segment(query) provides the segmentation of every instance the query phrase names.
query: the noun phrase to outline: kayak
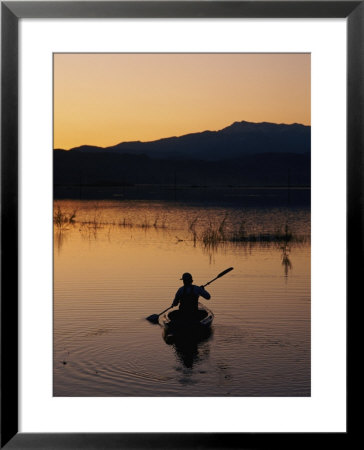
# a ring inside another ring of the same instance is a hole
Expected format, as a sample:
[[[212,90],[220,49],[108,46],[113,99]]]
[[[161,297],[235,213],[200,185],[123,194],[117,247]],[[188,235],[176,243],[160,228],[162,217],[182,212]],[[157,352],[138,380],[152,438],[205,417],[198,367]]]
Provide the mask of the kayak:
[[[214,318],[214,314],[206,306],[201,303],[198,303],[198,313],[196,318],[190,319],[188,320],[181,318],[180,312],[177,307],[165,313],[159,318],[159,324],[163,327],[166,334],[189,334],[198,332],[202,332],[210,328]]]

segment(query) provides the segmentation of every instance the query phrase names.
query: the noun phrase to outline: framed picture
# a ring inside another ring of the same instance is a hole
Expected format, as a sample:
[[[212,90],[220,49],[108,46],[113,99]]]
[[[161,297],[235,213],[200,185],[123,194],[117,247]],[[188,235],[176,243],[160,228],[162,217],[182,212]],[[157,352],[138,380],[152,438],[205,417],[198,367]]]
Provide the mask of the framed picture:
[[[295,440],[333,436],[348,439],[347,382],[347,310],[363,268],[362,250],[363,48],[364,7],[363,2],[16,2],[2,2],[2,230],[1,445],[10,448],[226,448],[265,447],[274,440],[291,447]]]

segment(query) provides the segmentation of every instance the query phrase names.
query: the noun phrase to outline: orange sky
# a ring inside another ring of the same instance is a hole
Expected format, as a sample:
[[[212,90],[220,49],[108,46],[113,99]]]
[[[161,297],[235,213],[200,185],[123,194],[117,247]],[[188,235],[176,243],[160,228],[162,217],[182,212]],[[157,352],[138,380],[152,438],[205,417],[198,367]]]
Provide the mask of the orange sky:
[[[242,121],[310,124],[310,54],[54,54],[54,147],[67,149],[84,144],[103,146],[110,146],[120,142],[138,140],[145,141],[207,130],[221,129],[236,121]]]

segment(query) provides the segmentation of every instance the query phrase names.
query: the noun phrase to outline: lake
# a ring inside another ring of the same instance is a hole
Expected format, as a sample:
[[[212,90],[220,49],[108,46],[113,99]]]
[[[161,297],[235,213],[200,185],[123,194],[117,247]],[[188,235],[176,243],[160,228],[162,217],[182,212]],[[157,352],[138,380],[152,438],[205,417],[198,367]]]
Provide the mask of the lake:
[[[56,199],[54,206],[54,396],[310,396],[311,383],[310,270],[310,191],[242,189],[233,192],[201,193],[190,201],[185,191],[180,199],[172,189],[168,199],[159,196],[125,198],[122,189],[114,198],[78,199]],[[162,311],[171,304],[184,272],[192,273],[196,285],[204,284],[228,267],[235,267],[232,271],[207,287],[212,300],[202,300],[213,312],[215,317],[210,335],[201,340],[187,343],[169,343],[164,340],[161,326],[147,322],[146,317]]]

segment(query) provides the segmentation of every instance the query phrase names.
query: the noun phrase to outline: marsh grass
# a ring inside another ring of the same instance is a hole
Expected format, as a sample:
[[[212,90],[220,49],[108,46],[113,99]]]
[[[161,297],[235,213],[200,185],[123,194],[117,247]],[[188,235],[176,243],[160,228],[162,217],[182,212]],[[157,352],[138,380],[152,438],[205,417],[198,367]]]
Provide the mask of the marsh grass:
[[[72,212],[68,213],[64,212],[60,207],[58,204],[57,206],[54,210],[53,221],[59,231],[67,230],[69,227],[69,225],[72,225],[76,223],[76,219],[75,221],[77,210],[73,210]]]
[[[215,223],[211,221],[208,224],[202,231],[200,238],[204,245],[208,245],[209,246],[218,244],[229,240],[229,237],[226,231],[227,219],[227,213],[220,222]]]
[[[133,228],[133,224],[131,220],[125,217],[124,216],[123,220],[118,223],[119,227],[128,228]]]
[[[219,247],[221,248],[225,245],[241,245],[244,247],[255,244],[264,245],[280,245],[304,243],[308,238],[304,236],[299,236],[292,231],[287,222],[283,227],[272,232],[258,231],[253,230],[248,231],[245,220],[238,221],[233,218],[229,218],[226,212],[221,219],[210,218],[199,215],[187,216],[184,223],[181,223],[179,229],[187,230],[187,236],[176,236],[177,242],[191,242],[195,248],[198,244],[207,249],[215,250]],[[131,217],[124,217],[119,221],[113,221],[103,220],[102,208],[95,204],[86,220],[77,220],[76,216],[77,210],[67,211],[62,210],[58,204],[54,211],[54,223],[58,230],[64,231],[70,228],[70,225],[78,224],[82,233],[93,234],[95,238],[97,233],[101,228],[108,228],[109,237],[112,228],[123,228],[127,229],[136,228],[147,230],[156,229],[169,230],[173,229],[168,222],[166,214],[158,214],[151,216],[145,214],[144,217],[134,221]]]
[[[262,232],[256,233],[247,233],[244,222],[241,222],[239,226],[232,234],[229,239],[230,242],[249,242],[272,243],[281,243],[296,242],[294,243],[304,242],[306,238],[293,233],[289,228],[288,224],[286,223],[283,230],[277,230],[272,233],[266,233]]]
[[[157,214],[153,217],[146,216],[140,221],[134,221],[129,217],[124,217],[122,220],[118,221],[113,220],[111,221],[104,218],[102,208],[96,202],[93,207],[87,210],[87,214],[83,220],[77,220],[76,217],[77,210],[70,211],[62,209],[60,205],[55,204],[54,211],[53,221],[58,230],[65,231],[69,229],[70,224],[74,225],[77,224],[82,235],[88,237],[92,236],[96,238],[97,233],[100,229],[104,229],[108,232],[108,236],[110,236],[111,230],[116,227],[128,229],[135,228],[139,228],[144,230],[155,229],[168,229],[167,216],[164,214]]]
[[[306,243],[309,237],[298,235],[292,232],[287,222],[282,228],[272,232],[258,232],[254,231],[248,232],[244,219],[239,223],[228,223],[228,218],[226,214],[222,220],[214,222],[210,220],[207,225],[203,227],[197,238],[204,249],[209,252],[214,252],[227,246],[238,246],[245,251],[250,251],[253,247],[260,246],[269,247],[274,246],[279,247],[282,251],[282,262],[286,272],[292,268],[289,257],[290,249],[289,244],[296,245]]]
[[[156,228],[163,229],[167,228],[166,222],[167,224],[167,219],[166,215],[164,215],[161,217],[157,214],[154,220],[153,227]]]

